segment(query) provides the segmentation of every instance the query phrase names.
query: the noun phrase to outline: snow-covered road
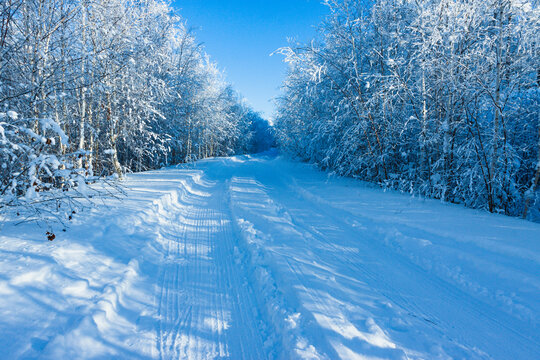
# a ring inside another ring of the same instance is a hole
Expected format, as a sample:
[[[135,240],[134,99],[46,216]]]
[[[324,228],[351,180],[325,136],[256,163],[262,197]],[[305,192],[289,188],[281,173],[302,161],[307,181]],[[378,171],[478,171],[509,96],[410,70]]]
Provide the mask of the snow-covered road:
[[[331,177],[304,164],[291,163],[271,154],[206,160],[189,167],[171,168],[129,176],[126,182],[129,196],[121,201],[113,200],[83,218],[76,218],[72,227],[52,243],[44,241],[43,230],[34,225],[14,226],[7,220],[0,235],[0,358],[128,358],[195,359],[223,358],[238,359],[534,359],[540,357],[540,225],[519,220],[377,189],[350,179]]]

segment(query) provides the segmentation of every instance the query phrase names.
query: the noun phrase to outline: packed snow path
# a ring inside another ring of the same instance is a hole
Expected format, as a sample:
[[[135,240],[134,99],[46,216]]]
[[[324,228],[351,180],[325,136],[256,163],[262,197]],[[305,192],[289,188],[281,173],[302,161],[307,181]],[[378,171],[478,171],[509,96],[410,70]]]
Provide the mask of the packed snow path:
[[[233,254],[235,243],[230,213],[225,207],[224,183],[204,182],[198,187],[194,186],[184,199],[188,205],[178,207],[173,217],[165,226],[163,241],[165,252],[165,261],[160,273],[158,285],[158,316],[159,320],[158,351],[160,358],[171,359],[183,358],[188,359],[223,357],[261,359],[267,357],[263,350],[263,337],[259,330],[258,317],[253,315],[257,308],[252,290],[247,284],[247,279],[241,268],[235,263]]]
[[[33,225],[13,226],[11,219],[5,220],[0,235],[0,358],[42,358],[273,359],[464,359],[534,359],[540,356],[540,225],[392,192],[385,192],[350,179],[335,178],[305,165],[288,162],[278,157],[260,156],[206,160],[189,167],[171,168],[129,176],[126,182],[129,196],[121,201],[112,200],[86,217],[76,218],[72,227],[51,243],[44,241],[43,230]]]

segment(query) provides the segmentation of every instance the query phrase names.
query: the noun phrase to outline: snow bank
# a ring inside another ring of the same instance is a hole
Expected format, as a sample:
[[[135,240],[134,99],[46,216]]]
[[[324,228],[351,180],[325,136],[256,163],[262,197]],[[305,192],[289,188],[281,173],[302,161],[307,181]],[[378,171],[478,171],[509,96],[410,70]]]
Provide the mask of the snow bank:
[[[3,296],[0,302],[0,334],[0,354],[6,358],[111,358],[153,358],[156,354],[156,311],[154,295],[155,277],[163,260],[163,235],[157,230],[174,208],[182,206],[181,200],[189,191],[190,183],[201,175],[196,171],[187,171],[180,180],[176,174],[154,172],[130,176],[126,182],[130,197],[122,200],[110,200],[90,215],[80,218],[75,215],[72,227],[65,233],[59,233],[53,242],[48,242],[35,225],[12,226],[10,222],[4,224],[0,238],[0,292]],[[155,187],[147,188],[149,183],[155,182]]]

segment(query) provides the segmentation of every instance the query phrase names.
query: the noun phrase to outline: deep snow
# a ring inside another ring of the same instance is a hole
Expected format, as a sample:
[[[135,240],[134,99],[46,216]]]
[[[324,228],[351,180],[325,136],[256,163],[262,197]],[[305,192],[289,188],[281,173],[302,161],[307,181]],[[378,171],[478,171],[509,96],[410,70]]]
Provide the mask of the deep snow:
[[[449,359],[532,359],[540,357],[540,224],[380,190],[350,179],[335,178],[304,164],[292,163],[271,154],[206,160],[189,167],[178,167],[132,175],[125,180],[128,198],[110,201],[87,215],[76,216],[70,229],[52,242],[45,241],[44,229],[30,224],[15,226],[11,219],[4,219],[0,232],[0,358],[125,358],[338,359]]]

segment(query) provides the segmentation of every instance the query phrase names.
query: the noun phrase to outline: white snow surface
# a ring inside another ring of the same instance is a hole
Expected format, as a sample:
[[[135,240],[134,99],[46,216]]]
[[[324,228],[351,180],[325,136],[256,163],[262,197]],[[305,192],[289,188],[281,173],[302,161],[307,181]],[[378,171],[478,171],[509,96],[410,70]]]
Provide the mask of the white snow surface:
[[[127,198],[109,201],[89,214],[76,214],[71,227],[51,243],[45,239],[45,229],[29,224],[14,226],[16,219],[3,219],[0,236],[0,359],[42,358],[47,359],[216,359],[540,359],[540,224],[384,191],[351,179],[332,177],[305,164],[294,163],[269,154],[205,160],[188,167],[175,167],[127,176]]]

